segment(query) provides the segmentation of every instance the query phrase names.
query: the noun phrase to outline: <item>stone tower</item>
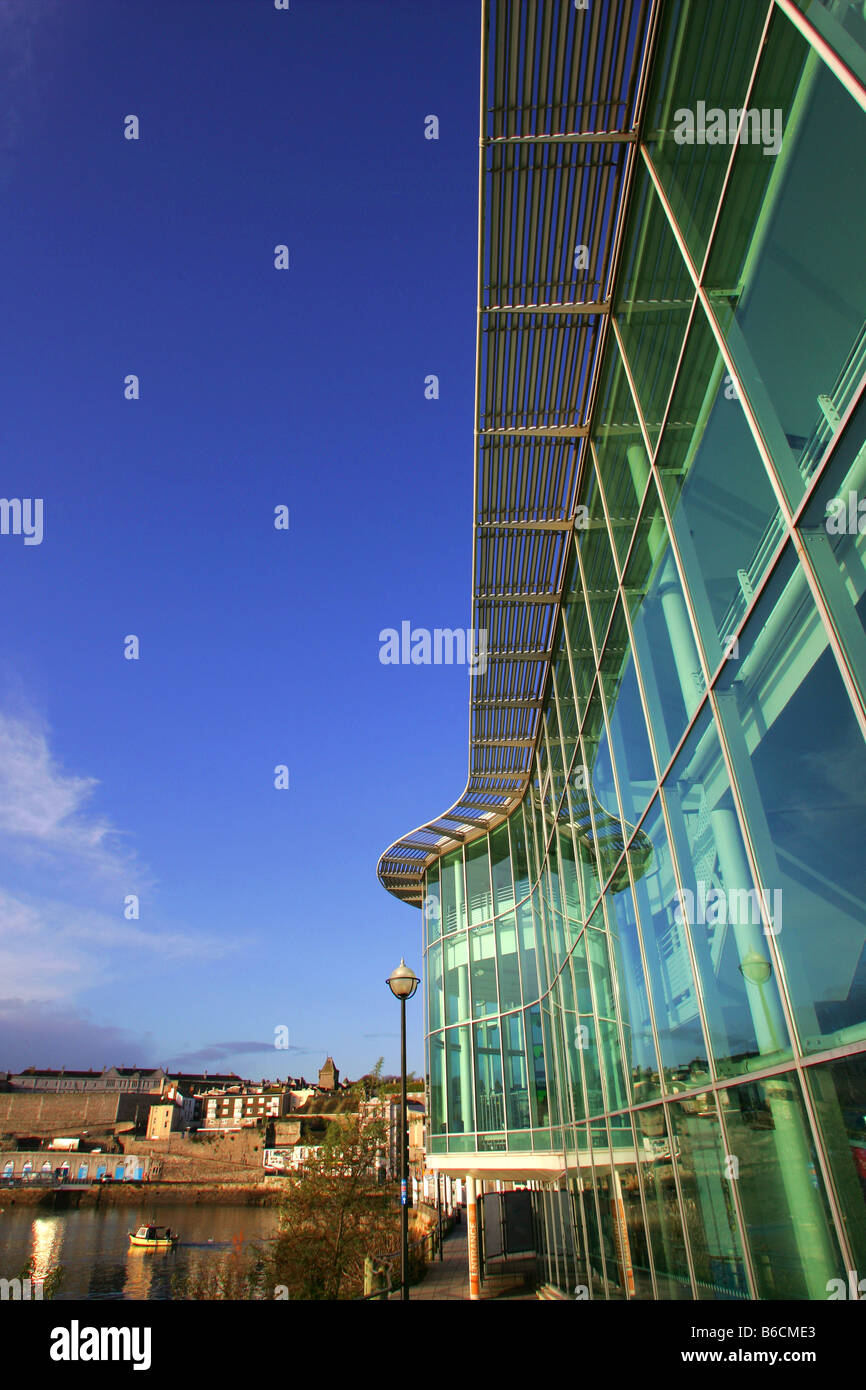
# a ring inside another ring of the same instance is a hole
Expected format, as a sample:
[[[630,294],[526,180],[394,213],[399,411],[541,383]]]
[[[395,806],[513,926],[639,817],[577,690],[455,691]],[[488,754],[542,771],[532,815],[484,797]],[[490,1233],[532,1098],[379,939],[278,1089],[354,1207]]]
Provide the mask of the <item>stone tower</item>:
[[[329,1056],[322,1067],[319,1071],[319,1085],[323,1090],[332,1091],[338,1088],[339,1080],[339,1072],[334,1063],[333,1059]]]

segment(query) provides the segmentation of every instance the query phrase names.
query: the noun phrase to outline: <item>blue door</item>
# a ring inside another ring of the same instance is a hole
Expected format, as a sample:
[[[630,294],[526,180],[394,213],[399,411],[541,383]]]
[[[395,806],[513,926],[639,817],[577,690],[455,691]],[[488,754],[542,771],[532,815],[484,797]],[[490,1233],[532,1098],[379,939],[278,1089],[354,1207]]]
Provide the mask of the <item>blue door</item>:
[[[123,1180],[124,1174],[124,1167],[123,1163],[118,1163],[116,1166],[114,1176],[115,1180]]]

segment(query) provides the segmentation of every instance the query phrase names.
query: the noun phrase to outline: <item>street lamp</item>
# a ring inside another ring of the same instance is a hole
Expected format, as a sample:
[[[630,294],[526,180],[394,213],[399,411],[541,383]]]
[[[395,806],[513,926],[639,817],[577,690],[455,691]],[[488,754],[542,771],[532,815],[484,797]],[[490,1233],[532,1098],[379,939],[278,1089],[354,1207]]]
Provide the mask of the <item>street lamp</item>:
[[[401,1301],[409,1301],[408,1264],[408,1136],[407,1111],[406,1026],[405,1002],[413,996],[420,982],[402,957],[400,964],[386,981],[395,997],[400,1000],[401,1010],[401,1099],[400,1122],[401,1212]]]

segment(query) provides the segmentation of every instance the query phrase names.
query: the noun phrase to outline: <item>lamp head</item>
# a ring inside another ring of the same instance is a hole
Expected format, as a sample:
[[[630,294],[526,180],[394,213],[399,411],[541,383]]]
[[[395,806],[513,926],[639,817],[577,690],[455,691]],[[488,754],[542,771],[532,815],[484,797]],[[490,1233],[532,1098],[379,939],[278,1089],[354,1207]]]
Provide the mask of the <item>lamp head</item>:
[[[413,996],[417,988],[419,981],[412,970],[405,964],[405,960],[401,957],[400,965],[393,971],[387,982],[393,994],[399,999],[407,999]]]

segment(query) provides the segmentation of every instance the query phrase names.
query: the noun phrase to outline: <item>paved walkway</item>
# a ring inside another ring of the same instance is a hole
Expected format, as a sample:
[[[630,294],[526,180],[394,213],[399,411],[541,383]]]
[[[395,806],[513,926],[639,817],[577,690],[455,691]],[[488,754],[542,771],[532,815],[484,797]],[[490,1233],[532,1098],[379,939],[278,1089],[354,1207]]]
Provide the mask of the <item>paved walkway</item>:
[[[439,1261],[438,1254],[428,1266],[426,1275],[420,1283],[410,1288],[410,1300],[469,1300],[467,1231],[465,1221],[454,1228],[443,1242],[442,1252],[443,1258]]]
[[[443,1260],[439,1260],[438,1256],[428,1265],[426,1275],[420,1283],[410,1288],[410,1300],[447,1300],[460,1301],[469,1300],[468,1254],[466,1225],[465,1220],[452,1230],[443,1243]],[[515,1279],[498,1277],[482,1282],[482,1299],[513,1298],[535,1301],[535,1295],[522,1287],[515,1288]]]

